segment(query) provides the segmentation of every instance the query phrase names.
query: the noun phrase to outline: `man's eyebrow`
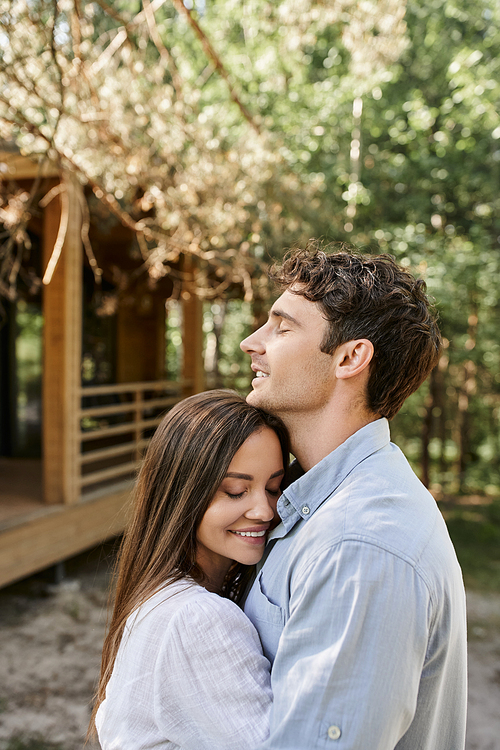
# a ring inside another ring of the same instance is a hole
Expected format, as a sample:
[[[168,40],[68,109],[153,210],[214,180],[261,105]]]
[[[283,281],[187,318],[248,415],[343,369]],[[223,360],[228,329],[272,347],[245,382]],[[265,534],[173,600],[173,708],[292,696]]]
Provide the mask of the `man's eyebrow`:
[[[290,322],[298,327],[303,327],[302,323],[289,314],[284,311],[277,308],[273,308],[270,312],[270,316],[282,318]]]

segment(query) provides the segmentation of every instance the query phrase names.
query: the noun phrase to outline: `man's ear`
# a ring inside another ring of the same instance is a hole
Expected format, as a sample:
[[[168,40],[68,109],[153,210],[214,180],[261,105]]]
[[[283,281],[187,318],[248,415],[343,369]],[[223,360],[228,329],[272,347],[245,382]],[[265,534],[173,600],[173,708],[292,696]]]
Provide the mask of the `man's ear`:
[[[345,379],[354,377],[366,370],[369,366],[374,354],[374,348],[371,341],[364,339],[353,340],[339,346],[335,354],[338,356],[335,374],[338,379]]]

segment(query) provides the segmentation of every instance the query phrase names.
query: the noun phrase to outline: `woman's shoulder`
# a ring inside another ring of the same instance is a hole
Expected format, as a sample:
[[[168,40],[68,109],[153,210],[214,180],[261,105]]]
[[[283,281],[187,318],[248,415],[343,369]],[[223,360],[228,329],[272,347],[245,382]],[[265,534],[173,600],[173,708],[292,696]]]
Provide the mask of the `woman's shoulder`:
[[[183,628],[182,622],[189,623],[191,628],[196,622],[202,624],[208,622],[213,626],[221,621],[229,625],[238,623],[241,627],[245,627],[249,622],[240,608],[234,602],[210,592],[192,580],[182,579],[164,585],[136,610],[129,618],[127,625],[129,630],[141,624],[149,624],[151,628],[157,623],[161,622],[164,627],[168,622],[173,627]]]
[[[241,609],[235,602],[208,591],[200,585],[181,581],[165,588],[164,592],[160,591],[157,595],[169,610],[168,619],[168,633],[165,640],[172,646],[175,642],[189,648],[193,642],[202,643],[236,643],[243,647],[261,652],[260,640],[254,626]]]
[[[203,657],[203,664],[207,663],[207,653],[211,653],[211,662],[225,659],[224,654],[229,649],[252,655],[258,659],[262,654],[259,637],[252,623],[236,603],[208,591],[190,580],[182,580],[162,587],[129,617],[121,648],[123,652],[133,650],[141,654],[140,658],[158,665],[169,663],[172,670],[174,663],[185,664],[186,654],[190,654],[194,661]]]
[[[189,661],[195,673],[217,671],[221,674],[230,675],[232,680],[235,671],[245,669],[250,672],[269,671],[269,665],[262,655],[262,648],[258,634],[254,626],[241,609],[232,601],[202,589],[191,592],[190,596],[180,600],[166,628],[159,653],[159,661],[164,661],[169,664],[178,663],[185,669]]]
[[[192,625],[195,620],[203,621],[207,619],[213,624],[217,623],[219,620],[227,624],[234,624],[245,625],[250,622],[238,605],[234,602],[209,591],[197,584],[184,588],[180,582],[175,589],[178,599],[175,605],[175,617],[179,619],[188,619]]]

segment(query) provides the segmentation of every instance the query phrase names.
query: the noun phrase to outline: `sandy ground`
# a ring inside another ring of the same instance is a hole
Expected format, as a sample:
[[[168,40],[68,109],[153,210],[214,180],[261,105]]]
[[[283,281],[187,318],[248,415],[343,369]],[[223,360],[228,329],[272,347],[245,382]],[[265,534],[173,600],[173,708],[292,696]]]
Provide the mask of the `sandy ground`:
[[[37,579],[0,591],[0,750],[42,749],[81,750],[90,712],[89,706],[99,666],[106,614],[107,565],[96,561],[96,552],[81,557],[80,565],[67,572],[67,577],[57,586]],[[500,750],[500,596],[468,592],[470,688],[467,745],[467,750]],[[36,737],[44,740],[46,744],[35,745],[31,740]],[[86,750],[96,750],[97,745],[89,743]]]

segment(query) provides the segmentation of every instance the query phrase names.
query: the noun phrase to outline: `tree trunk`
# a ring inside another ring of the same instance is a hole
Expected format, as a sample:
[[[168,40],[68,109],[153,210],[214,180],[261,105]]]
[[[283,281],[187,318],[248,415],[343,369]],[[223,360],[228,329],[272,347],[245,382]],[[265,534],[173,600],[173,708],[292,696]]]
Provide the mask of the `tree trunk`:
[[[433,413],[437,403],[437,367],[430,373],[429,384],[429,392],[425,403],[426,411],[422,425],[421,442],[422,440],[421,469],[421,480],[425,487],[429,487],[430,483],[430,465],[429,446],[433,431],[434,414]]]
[[[220,372],[219,364],[221,357],[221,350],[220,341],[224,326],[227,308],[227,302],[220,300],[218,304],[220,308],[220,312],[213,317],[213,331],[215,338],[214,367],[213,372],[214,376],[215,388],[221,388],[224,386],[222,374]]]
[[[465,488],[467,467],[470,461],[471,448],[470,433],[470,426],[469,401],[470,397],[476,393],[477,387],[476,376],[477,368],[472,358],[465,361],[463,369],[463,383],[458,402],[459,407],[460,427],[460,441],[459,445],[460,451],[458,467],[459,473],[459,491],[463,492]],[[477,337],[478,317],[475,310],[469,315],[468,324],[469,322],[468,337],[465,347],[468,351],[472,351],[476,345]]]

